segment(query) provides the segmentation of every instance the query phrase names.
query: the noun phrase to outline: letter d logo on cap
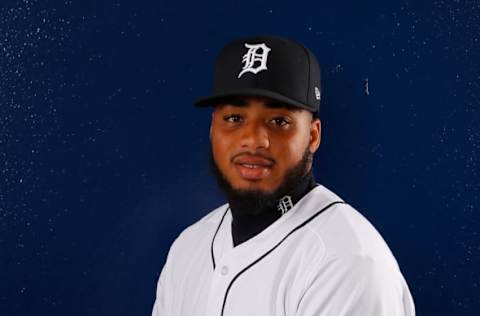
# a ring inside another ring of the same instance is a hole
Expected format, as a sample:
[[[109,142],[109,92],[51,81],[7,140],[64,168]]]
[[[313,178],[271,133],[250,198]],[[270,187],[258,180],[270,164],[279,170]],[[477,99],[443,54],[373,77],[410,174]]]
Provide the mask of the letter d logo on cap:
[[[255,74],[263,70],[267,70],[267,60],[268,54],[271,50],[265,43],[257,44],[252,44],[244,43],[245,47],[248,48],[247,54],[243,55],[242,61],[244,65],[241,71],[238,76],[239,79],[243,74],[247,72],[251,72]],[[254,68],[256,62],[260,63],[258,67]],[[261,52],[258,51],[261,50]]]

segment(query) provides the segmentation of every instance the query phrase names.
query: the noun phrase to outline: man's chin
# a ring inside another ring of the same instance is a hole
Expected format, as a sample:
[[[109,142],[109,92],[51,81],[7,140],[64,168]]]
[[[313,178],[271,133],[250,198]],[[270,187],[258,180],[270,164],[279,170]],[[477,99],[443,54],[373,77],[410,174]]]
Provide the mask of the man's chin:
[[[230,192],[226,193],[231,199],[231,197],[244,198],[257,198],[266,199],[271,198],[273,197],[275,192],[268,191],[256,189],[239,189],[231,188]]]
[[[229,184],[232,190],[240,194],[242,193],[246,194],[263,195],[270,195],[275,192],[276,188],[267,188],[265,184],[260,183],[256,182],[252,182],[243,184],[233,184],[229,180]]]
[[[210,169],[213,173],[221,189],[225,194],[230,205],[235,205],[237,209],[245,213],[254,214],[258,214],[268,209],[274,208],[278,202],[278,200],[293,190],[308,172],[308,167],[311,162],[312,155],[307,147],[301,160],[294,166],[287,171],[278,185],[275,185],[273,179],[262,179],[258,182],[236,177],[231,175],[227,177],[224,173],[222,173],[216,164],[212,153],[210,151]]]

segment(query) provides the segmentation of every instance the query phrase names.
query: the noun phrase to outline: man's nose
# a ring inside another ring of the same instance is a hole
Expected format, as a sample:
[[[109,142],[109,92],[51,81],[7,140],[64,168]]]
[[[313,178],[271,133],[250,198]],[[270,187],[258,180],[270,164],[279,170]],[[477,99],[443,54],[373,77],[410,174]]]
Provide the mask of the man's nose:
[[[264,148],[268,148],[270,145],[268,132],[265,127],[260,124],[256,123],[250,123],[243,126],[241,138],[241,148],[247,148],[253,150]]]

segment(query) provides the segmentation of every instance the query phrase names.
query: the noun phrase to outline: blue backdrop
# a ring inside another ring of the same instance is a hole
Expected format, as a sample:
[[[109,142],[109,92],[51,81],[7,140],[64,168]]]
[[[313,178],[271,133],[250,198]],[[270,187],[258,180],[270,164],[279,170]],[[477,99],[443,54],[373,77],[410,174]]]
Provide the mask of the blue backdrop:
[[[479,182],[480,162],[480,4],[479,0],[435,1],[232,1],[96,1],[2,0],[0,7],[0,315],[149,315],[153,304],[156,282],[170,244],[180,231],[224,201],[207,168],[209,109],[193,109],[191,101],[210,92],[213,62],[221,46],[235,37],[269,33],[289,37],[305,44],[317,55],[322,68],[323,95],[320,114],[322,122],[322,142],[315,160],[315,177],[363,213],[379,230],[395,254],[415,300],[418,315],[477,315],[480,308],[480,186]]]

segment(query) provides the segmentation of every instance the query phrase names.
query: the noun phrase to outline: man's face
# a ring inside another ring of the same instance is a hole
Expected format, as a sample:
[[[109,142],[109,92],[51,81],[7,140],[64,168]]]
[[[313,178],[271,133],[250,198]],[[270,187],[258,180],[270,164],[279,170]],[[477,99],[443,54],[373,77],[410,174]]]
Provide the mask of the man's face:
[[[320,141],[320,119],[312,120],[312,114],[306,110],[285,107],[280,103],[271,99],[258,97],[239,97],[218,104],[213,111],[210,132],[213,158],[219,170],[234,189],[270,193],[274,192],[282,183],[288,171],[300,163],[307,149],[313,154],[318,148]]]

